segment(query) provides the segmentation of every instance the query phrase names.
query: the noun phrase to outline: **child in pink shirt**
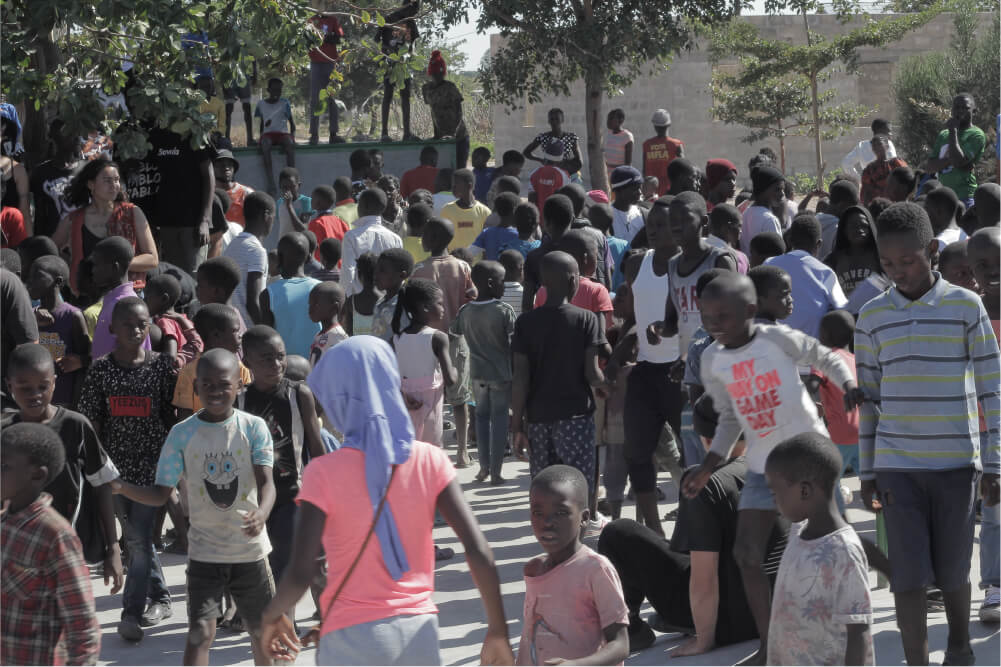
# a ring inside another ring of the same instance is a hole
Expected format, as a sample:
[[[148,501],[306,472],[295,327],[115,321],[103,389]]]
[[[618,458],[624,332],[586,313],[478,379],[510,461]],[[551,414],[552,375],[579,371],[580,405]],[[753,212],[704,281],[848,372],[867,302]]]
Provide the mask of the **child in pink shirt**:
[[[559,661],[577,664],[622,665],[629,652],[628,611],[619,577],[610,561],[580,542],[581,529],[588,520],[588,486],[583,474],[575,468],[564,465],[552,465],[533,477],[530,489],[530,513],[533,532],[546,554],[533,559],[523,568],[526,587],[523,628],[517,661],[519,665],[555,664]]]

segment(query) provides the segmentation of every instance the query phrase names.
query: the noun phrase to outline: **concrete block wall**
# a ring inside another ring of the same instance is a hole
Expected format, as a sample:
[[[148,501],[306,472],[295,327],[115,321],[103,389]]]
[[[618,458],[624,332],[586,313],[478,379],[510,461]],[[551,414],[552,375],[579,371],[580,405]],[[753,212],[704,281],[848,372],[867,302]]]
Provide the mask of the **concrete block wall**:
[[[707,159],[725,157],[734,161],[740,168],[740,182],[750,183],[745,165],[761,146],[769,146],[778,153],[778,140],[769,140],[748,144],[741,141],[748,128],[712,120],[712,97],[708,90],[712,71],[707,52],[703,45],[676,58],[667,69],[659,68],[639,78],[623,90],[623,95],[604,99],[603,114],[614,108],[622,108],[626,114],[625,127],[634,133],[637,144],[633,165],[641,167],[639,145],[654,134],[649,120],[656,108],[667,108],[673,117],[670,134],[684,141],[686,157],[703,168]],[[884,48],[863,48],[859,50],[859,75],[836,72],[825,85],[837,91],[836,103],[852,102],[879,109],[861,120],[859,127],[848,135],[823,143],[823,153],[828,172],[839,166],[842,157],[859,141],[870,136],[869,122],[877,116],[895,120],[896,112],[890,86],[897,63],[905,57],[947,47],[952,34],[952,15],[941,15],[928,24]],[[548,131],[547,110],[557,106],[565,111],[565,128],[581,136],[581,149],[586,161],[583,82],[577,82],[570,97],[550,96],[538,104],[511,110],[494,104],[493,117],[496,156],[511,148],[521,150],[540,132]],[[755,16],[744,19],[756,25],[765,37],[804,42],[802,16]],[[814,142],[810,137],[789,137],[786,142],[787,173],[815,173]],[[836,35],[851,28],[852,24],[843,27],[833,15],[810,16],[811,30],[826,35]],[[494,35],[491,50],[495,52],[503,38]],[[991,26],[991,14],[984,13],[981,25]],[[587,179],[586,165],[582,175]]]

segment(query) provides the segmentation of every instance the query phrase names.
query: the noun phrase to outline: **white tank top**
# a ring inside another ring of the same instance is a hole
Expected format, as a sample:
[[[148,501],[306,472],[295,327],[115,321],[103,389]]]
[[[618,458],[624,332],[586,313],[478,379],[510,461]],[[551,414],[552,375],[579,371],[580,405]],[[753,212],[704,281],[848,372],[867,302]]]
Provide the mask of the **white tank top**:
[[[679,358],[679,337],[662,338],[658,345],[650,345],[646,336],[646,329],[653,322],[663,320],[667,300],[670,294],[670,272],[665,272],[664,276],[656,276],[653,270],[654,249],[650,249],[646,253],[636,278],[632,286],[638,343],[638,361],[645,361],[653,363],[662,363],[673,362]]]
[[[400,373],[402,378],[412,379],[430,377],[434,376],[438,369],[438,361],[434,353],[432,345],[432,338],[437,330],[426,325],[422,330],[415,334],[403,333],[394,336],[394,344]]]
[[[671,296],[678,314],[678,331],[680,351],[680,356],[686,359],[689,345],[695,333],[701,326],[701,315],[695,300],[696,284],[703,273],[715,266],[720,257],[728,255],[728,251],[722,248],[710,247],[700,263],[685,276],[681,276],[678,269],[680,262],[681,254],[676,255],[669,261],[669,268]]]

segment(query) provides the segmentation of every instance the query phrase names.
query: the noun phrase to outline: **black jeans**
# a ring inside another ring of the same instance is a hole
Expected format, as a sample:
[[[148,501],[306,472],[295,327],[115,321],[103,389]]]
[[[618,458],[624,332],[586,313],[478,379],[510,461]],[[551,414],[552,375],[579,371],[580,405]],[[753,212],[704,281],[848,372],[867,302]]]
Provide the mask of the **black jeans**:
[[[649,529],[630,519],[620,519],[612,522],[601,531],[597,551],[611,561],[621,580],[625,600],[631,617],[637,617],[644,600],[649,600],[654,609],[668,624],[681,628],[694,628],[689,599],[690,559],[688,555],[675,552],[670,549],[669,542]]]
[[[637,364],[630,374],[627,382],[624,413],[625,438],[625,456],[628,464],[629,476],[634,491],[638,493],[653,492],[656,487],[656,470],[653,457],[664,423],[669,423],[675,434],[676,441],[680,443],[681,423],[681,413],[684,400],[680,383],[670,380],[670,368],[674,363],[653,363],[644,361]]]

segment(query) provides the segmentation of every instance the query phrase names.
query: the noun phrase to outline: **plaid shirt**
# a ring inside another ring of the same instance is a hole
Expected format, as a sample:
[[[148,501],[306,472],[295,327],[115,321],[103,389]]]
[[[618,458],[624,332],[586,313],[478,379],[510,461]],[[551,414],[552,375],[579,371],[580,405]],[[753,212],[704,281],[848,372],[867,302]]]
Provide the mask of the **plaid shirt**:
[[[862,172],[860,197],[863,204],[867,205],[875,198],[884,196],[889,175],[896,167],[907,166],[906,162],[899,158],[894,158],[884,161],[874,160],[868,164]]]
[[[97,664],[100,644],[100,626],[97,619],[89,572],[83,557],[81,543],[69,523],[51,507],[51,496],[43,492],[33,503],[18,512],[4,516],[0,525],[0,545],[2,549],[2,610],[0,614],[0,663],[24,665]]]

